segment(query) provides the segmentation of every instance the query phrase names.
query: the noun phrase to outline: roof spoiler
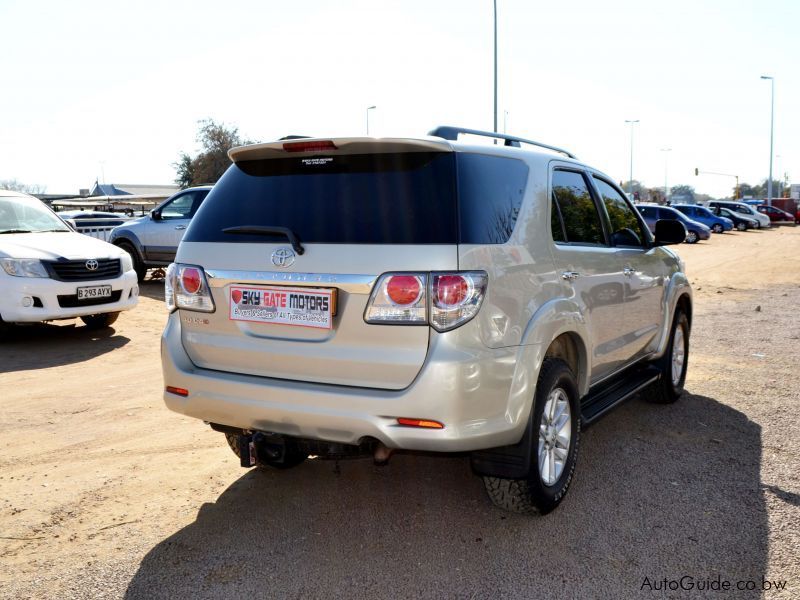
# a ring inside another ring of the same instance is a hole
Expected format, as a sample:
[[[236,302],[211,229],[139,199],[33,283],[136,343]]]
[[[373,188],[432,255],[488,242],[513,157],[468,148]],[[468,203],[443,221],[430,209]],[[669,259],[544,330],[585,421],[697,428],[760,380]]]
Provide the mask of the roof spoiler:
[[[439,126],[428,133],[429,136],[438,137],[452,141],[457,141],[459,134],[466,134],[505,140],[504,145],[512,147],[520,147],[522,143],[543,148],[563,154],[572,159],[578,159],[575,155],[565,149],[527,139],[509,135],[492,132],[449,126]]]

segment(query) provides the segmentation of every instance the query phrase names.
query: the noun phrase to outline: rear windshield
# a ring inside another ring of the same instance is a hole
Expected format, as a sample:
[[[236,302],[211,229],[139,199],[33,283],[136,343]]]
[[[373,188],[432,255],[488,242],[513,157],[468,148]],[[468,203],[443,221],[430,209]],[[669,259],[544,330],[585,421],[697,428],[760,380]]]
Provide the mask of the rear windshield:
[[[299,157],[240,162],[233,164],[214,187],[190,224],[184,239],[189,242],[260,242],[285,240],[281,235],[225,234],[222,229],[239,226],[277,226],[289,228],[303,243],[406,244],[504,243],[512,232],[523,197],[528,171],[524,162],[497,156],[460,154],[449,152],[413,152],[405,153]]]

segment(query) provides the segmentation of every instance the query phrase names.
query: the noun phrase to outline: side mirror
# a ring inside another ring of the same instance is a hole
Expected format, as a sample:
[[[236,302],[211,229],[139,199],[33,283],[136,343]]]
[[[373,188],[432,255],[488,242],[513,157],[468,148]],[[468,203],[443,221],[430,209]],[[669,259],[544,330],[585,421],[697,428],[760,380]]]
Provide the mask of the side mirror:
[[[665,245],[678,244],[684,242],[687,235],[687,231],[684,225],[679,220],[665,219],[659,219],[655,225],[655,245]]]
[[[154,220],[161,220],[161,214],[159,210],[155,209],[154,209],[150,211],[150,217]]]

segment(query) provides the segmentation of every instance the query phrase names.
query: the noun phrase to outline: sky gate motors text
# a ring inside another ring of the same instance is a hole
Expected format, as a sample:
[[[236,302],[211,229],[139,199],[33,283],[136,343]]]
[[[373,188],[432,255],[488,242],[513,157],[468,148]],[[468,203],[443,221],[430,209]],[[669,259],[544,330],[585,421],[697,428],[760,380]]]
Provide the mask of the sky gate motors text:
[[[260,306],[282,308],[289,308],[327,312],[329,308],[329,298],[325,296],[292,292],[276,292],[257,290],[243,290],[241,293],[241,300],[238,304],[252,306]]]

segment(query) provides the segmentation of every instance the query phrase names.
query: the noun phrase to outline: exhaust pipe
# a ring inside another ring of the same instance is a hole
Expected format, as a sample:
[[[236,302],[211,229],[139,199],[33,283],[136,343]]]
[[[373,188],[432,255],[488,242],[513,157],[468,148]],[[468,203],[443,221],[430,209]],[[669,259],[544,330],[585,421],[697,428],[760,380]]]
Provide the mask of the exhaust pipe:
[[[373,454],[373,461],[376,466],[386,466],[389,460],[395,451],[396,450],[386,447],[382,442],[378,442]]]

